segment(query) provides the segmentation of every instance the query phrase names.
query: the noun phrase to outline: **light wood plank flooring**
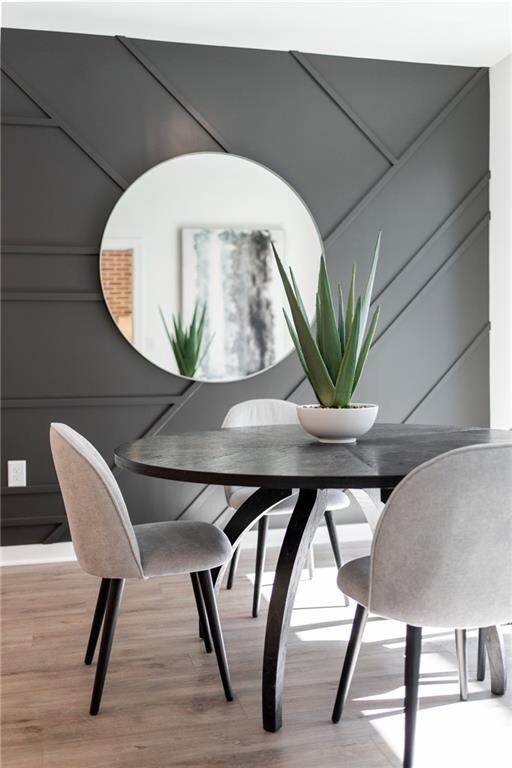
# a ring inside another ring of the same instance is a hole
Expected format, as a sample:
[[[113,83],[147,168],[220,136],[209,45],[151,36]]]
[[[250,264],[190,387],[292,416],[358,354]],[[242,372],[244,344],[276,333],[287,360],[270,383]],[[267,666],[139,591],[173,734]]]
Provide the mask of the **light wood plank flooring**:
[[[253,552],[243,553],[233,592],[222,591],[220,606],[236,697],[230,705],[224,700],[214,657],[205,654],[197,637],[197,622],[189,580],[182,577],[127,584],[100,715],[94,719],[87,714],[94,669],[83,666],[83,654],[99,581],[82,573],[75,564],[12,567],[2,569],[3,613],[2,768],[268,768],[387,768],[401,765],[404,626],[376,618],[369,620],[347,711],[338,727],[329,721],[354,607],[342,608],[329,546],[316,546],[317,571],[313,582],[304,578],[298,596],[289,646],[283,730],[276,735],[263,732],[260,717],[260,670],[269,586],[259,620],[250,619]],[[470,701],[459,703],[453,633],[433,629],[426,631],[422,661],[421,707],[418,719],[417,768],[440,766],[510,766],[511,692],[502,698],[491,696],[487,682],[474,682],[476,638],[470,634]],[[367,552],[368,544],[349,544],[342,551],[347,559]],[[277,550],[270,550],[265,583],[270,584]],[[511,637],[507,631],[508,659],[512,656]]]

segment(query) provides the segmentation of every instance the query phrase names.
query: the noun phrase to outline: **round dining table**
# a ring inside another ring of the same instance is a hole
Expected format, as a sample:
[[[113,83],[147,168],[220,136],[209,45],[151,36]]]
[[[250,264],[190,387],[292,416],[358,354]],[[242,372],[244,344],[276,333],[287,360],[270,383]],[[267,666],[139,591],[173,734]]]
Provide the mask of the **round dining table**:
[[[262,711],[264,728],[274,733],[282,726],[282,700],[287,641],[292,611],[300,577],[316,530],[326,509],[327,489],[379,489],[384,502],[402,479],[418,465],[447,451],[469,445],[512,441],[511,433],[504,430],[406,424],[377,424],[355,443],[321,444],[297,426],[274,426],[224,429],[145,437],[122,445],[115,452],[115,462],[120,467],[139,474],[171,480],[204,484],[246,486],[259,488],[233,514],[224,529],[234,549],[263,514],[295,490],[299,491],[293,512],[289,518],[278,560],[267,618],[262,677]],[[218,590],[227,564],[212,574]]]

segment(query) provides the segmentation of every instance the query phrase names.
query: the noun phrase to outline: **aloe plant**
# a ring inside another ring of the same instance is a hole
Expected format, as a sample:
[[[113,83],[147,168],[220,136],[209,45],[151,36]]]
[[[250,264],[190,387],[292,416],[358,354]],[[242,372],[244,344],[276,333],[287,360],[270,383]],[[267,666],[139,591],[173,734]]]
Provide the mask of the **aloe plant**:
[[[336,314],[324,257],[321,258],[316,299],[316,338],[311,328],[292,270],[288,276],[273,244],[272,246],[289,305],[291,316],[283,309],[287,325],[302,366],[320,404],[325,407],[336,408],[350,407],[352,397],[361,377],[376,330],[380,309],[376,307],[367,331],[371,298],[379,255],[381,238],[379,233],[367,284],[363,294],[355,299],[356,265],[353,265],[346,309],[344,305],[342,287],[338,284],[338,310]]]
[[[199,312],[199,303],[196,302],[191,322],[188,326],[184,325],[181,316],[172,315],[173,332],[170,331],[165,319],[161,306],[159,306],[160,315],[179,370],[181,375],[193,378],[207,349],[213,337],[212,336],[202,350],[204,326],[206,314],[206,304]]]

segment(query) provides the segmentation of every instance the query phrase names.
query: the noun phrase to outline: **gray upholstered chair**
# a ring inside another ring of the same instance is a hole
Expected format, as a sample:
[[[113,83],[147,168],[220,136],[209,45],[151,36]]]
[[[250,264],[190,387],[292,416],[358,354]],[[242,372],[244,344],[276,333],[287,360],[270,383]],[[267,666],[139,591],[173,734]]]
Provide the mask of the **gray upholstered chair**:
[[[275,425],[289,425],[298,424],[297,409],[294,403],[277,399],[254,399],[236,404],[228,412],[222,424],[222,428],[230,428]],[[292,514],[298,493],[296,492],[280,502],[258,520],[258,532],[252,614],[254,618],[258,616],[261,597],[261,587],[266,551],[266,539],[270,515]],[[345,493],[340,490],[334,489],[329,491],[328,506],[324,516],[336,564],[340,569],[342,561],[333,513],[348,507],[350,503]],[[225,486],[227,505],[233,510],[238,509],[257,489],[253,487]],[[238,547],[234,553],[228,574],[227,589],[232,588],[240,551]],[[313,576],[313,553],[311,548],[309,556],[309,566],[310,576]]]
[[[231,556],[232,550],[229,540],[221,530],[208,523],[171,521],[132,526],[121,491],[109,467],[99,453],[84,437],[65,424],[52,424],[50,430],[51,449],[78,562],[84,571],[102,579],[85,658],[86,665],[92,662],[101,626],[103,630],[90,708],[90,715],[96,715],[99,711],[125,579],[141,579],[178,574],[190,573],[206,650],[211,652],[213,642],[226,699],[233,700],[230,678],[210,570],[225,563]]]
[[[332,717],[334,723],[339,721],[352,679],[366,621],[369,612],[406,623],[405,688],[405,733],[404,768],[412,766],[418,691],[422,626],[455,627],[460,659],[465,666],[466,628],[483,628],[491,670],[491,688],[495,694],[505,693],[505,669],[498,625],[512,621],[512,444],[471,446],[451,451],[423,464],[413,471],[398,485],[385,506],[375,532],[370,556],[350,561],[339,570],[338,585],[342,591],[358,603]]]

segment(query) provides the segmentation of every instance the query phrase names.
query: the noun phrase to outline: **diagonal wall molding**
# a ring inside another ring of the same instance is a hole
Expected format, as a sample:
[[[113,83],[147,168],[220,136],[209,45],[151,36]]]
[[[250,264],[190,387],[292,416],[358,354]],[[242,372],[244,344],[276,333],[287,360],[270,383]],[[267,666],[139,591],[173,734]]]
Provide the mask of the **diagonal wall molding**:
[[[224,151],[229,151],[225,142],[218,132],[190,102],[178,88],[175,83],[171,83],[159,70],[153,63],[141,50],[134,41],[123,36],[118,36],[116,38],[137,61],[164,89],[167,93],[181,105],[186,111],[209,135],[218,145]]]
[[[470,79],[455,96],[440,112],[436,117],[413,142],[397,161],[334,228],[325,240],[325,248],[330,248],[338,238],[365,209],[370,202],[382,191],[387,184],[396,174],[413,156],[418,150],[474,88],[487,72],[486,68],[480,68]]]
[[[470,246],[487,226],[490,219],[490,214],[486,213],[477,224],[452,253],[442,263],[431,275],[414,294],[401,309],[397,315],[387,324],[375,338],[372,346],[377,344],[388,332],[394,324],[402,318],[407,313],[423,292],[445,273],[461,255],[463,255]]]
[[[153,424],[148,427],[141,437],[154,437],[161,433],[170,422],[179,413],[201,388],[203,386],[201,382],[191,382],[188,386],[183,394],[177,402],[169,407]]]
[[[72,142],[90,158],[120,189],[124,190],[128,187],[128,183],[94,148],[89,145],[83,137],[70,126],[46,100],[46,99],[16,73],[14,69],[7,63],[3,60],[1,66],[1,71],[27,96],[44,112],[51,118],[51,125],[60,128]]]
[[[290,54],[311,78],[321,89],[351,121],[374,147],[391,165],[397,164],[398,159],[385,144],[330,84],[327,80],[312,63],[306,54],[292,50]]]
[[[413,253],[401,267],[400,269],[396,271],[382,288],[377,292],[373,298],[372,304],[377,303],[393,284],[397,279],[405,277],[408,273],[409,269],[418,261],[425,256],[437,241],[463,213],[468,207],[488,185],[490,178],[490,173],[486,173],[475,185],[470,191],[442,223],[429,237],[418,250]]]
[[[408,414],[402,419],[402,423],[407,423],[414,414],[428,399],[445,379],[462,365],[466,359],[470,356],[482,340],[489,332],[491,323],[487,322],[444,372],[441,374]]]

